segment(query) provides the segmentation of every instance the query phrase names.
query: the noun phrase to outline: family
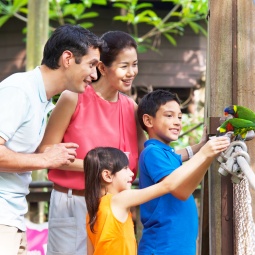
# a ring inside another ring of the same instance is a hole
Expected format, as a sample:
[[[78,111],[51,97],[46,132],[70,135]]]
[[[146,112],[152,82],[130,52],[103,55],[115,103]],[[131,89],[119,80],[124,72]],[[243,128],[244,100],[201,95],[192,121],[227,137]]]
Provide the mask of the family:
[[[138,105],[127,95],[138,72],[137,44],[129,34],[122,31],[109,31],[99,37],[90,31],[75,25],[62,25],[55,30],[45,45],[41,65],[30,71],[11,75],[0,83],[0,195],[0,254],[11,255],[23,255],[27,253],[26,229],[24,216],[27,212],[26,196],[29,192],[32,170],[49,169],[48,177],[53,183],[50,205],[47,255],[136,255],[195,255],[198,226],[197,208],[192,194],[202,179],[213,160],[229,146],[229,139],[223,136],[206,141],[206,128],[200,143],[177,151],[168,144],[177,140],[182,128],[182,114],[179,100],[177,95],[165,90],[156,90],[145,95]],[[143,225],[143,235],[138,245],[136,241],[130,208],[141,204],[141,221]],[[137,176],[139,168],[139,189],[131,189],[132,183]],[[56,94],[62,94],[54,107],[51,98]],[[49,119],[47,114],[53,109]]]

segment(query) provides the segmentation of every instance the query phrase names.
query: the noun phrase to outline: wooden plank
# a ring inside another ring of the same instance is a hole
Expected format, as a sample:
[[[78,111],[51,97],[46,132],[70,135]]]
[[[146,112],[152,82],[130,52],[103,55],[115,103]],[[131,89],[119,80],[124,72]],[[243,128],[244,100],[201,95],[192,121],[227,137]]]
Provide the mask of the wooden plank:
[[[255,71],[254,73],[255,67],[255,8],[254,1],[247,1],[243,5],[243,1],[237,0],[238,18],[238,24],[237,22],[238,30],[237,38],[238,52],[238,57],[237,61],[238,65],[238,87],[237,94],[238,104],[248,107],[255,111],[255,102],[254,98],[255,94]],[[255,172],[255,157],[252,155],[255,155],[255,138],[247,143],[248,152],[251,157],[251,161],[250,163],[251,167]],[[255,191],[252,189],[250,189],[251,194],[253,203],[252,204],[252,208],[253,218],[255,222]]]
[[[151,74],[153,75],[143,74],[138,74],[134,82],[134,85],[139,86],[147,86],[151,85],[156,88],[163,87],[167,87],[171,88],[172,87],[187,88],[194,87],[197,85],[199,77],[190,77],[189,75],[179,78],[174,76],[166,75],[168,74],[163,75],[159,75]]]
[[[209,196],[208,189],[208,173],[207,173],[204,178],[202,182],[201,189],[200,209],[199,228],[199,237],[198,254],[201,255],[210,255],[208,254],[209,248],[209,205],[208,200]]]
[[[20,45],[16,46],[12,46],[4,47],[0,47],[0,63],[3,62],[8,61],[19,58],[23,58],[24,56],[25,55],[21,53],[24,53],[25,49],[25,45]]]
[[[185,49],[181,49],[180,47],[174,49],[169,46],[169,48],[167,49],[161,49],[159,53],[151,51],[149,51],[145,53],[140,53],[139,56],[139,63],[145,61],[169,63],[174,62],[188,63],[192,65],[193,64],[198,63],[205,62],[206,50],[204,49],[199,48],[199,46],[196,47],[200,49],[195,49],[190,46],[189,48],[188,45]]]
[[[209,38],[207,57],[208,67],[207,65],[208,78],[206,86],[207,99],[210,100],[210,106],[207,110],[207,116],[214,117],[222,116],[222,112],[225,106],[231,104],[232,96],[232,11],[232,0],[227,0],[223,1],[219,0],[210,0],[209,3],[210,14],[208,30],[209,28]],[[221,206],[222,188],[221,177],[219,177],[218,171],[219,165],[217,161],[215,160],[210,168],[208,175],[209,199],[209,229],[210,227],[209,240],[210,244],[208,254],[213,255],[231,255],[229,254],[222,254],[222,204]]]
[[[165,62],[146,62],[142,60],[142,61],[139,60],[138,68],[139,70],[139,74],[153,74],[158,75],[162,74],[173,75],[178,77],[183,76],[188,76],[190,75],[196,77],[201,75],[205,68],[205,63],[201,64],[197,63],[192,64],[182,63]]]

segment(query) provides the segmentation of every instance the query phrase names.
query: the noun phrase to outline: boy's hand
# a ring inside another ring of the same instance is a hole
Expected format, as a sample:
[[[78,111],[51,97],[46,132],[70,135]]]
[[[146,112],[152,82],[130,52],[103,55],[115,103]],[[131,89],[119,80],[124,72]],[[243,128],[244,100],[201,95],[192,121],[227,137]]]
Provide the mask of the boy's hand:
[[[219,155],[219,154],[227,149],[230,144],[230,140],[229,138],[225,136],[220,136],[222,137],[214,137],[214,138],[209,140],[201,149],[201,153],[202,152],[208,157],[215,157]]]

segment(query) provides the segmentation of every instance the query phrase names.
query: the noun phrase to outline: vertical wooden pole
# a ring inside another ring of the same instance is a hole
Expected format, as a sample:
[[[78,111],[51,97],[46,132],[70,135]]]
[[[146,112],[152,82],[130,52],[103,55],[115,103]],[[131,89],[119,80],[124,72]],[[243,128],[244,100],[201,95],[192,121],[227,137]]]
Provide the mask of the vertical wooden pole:
[[[49,5],[48,0],[28,0],[28,18],[27,31],[26,54],[26,70],[33,70],[36,66],[40,65],[42,59],[43,51],[44,46],[48,38],[49,22],[49,17],[48,13],[49,9]],[[39,202],[38,205],[34,203],[34,209],[31,205],[29,212],[30,212],[29,216],[31,220],[40,223],[44,222],[44,208],[45,202]],[[36,181],[41,181],[45,180],[47,171],[43,168],[42,170],[34,171],[32,174],[32,179]]]
[[[26,51],[27,55],[26,64],[26,70],[30,70],[34,68],[41,63],[43,48],[48,38],[49,24],[49,14],[48,16],[49,5],[48,0],[28,0],[28,15],[27,34]]]
[[[210,0],[209,3],[210,14],[208,30],[209,31],[208,44],[207,71],[206,102],[209,102],[206,113],[206,117],[213,117],[222,116],[222,112],[225,106],[232,104],[237,104],[249,107],[255,111],[255,10],[255,6],[252,0],[248,1],[236,0]],[[210,249],[208,254],[213,255],[229,255],[235,254],[234,243],[235,245],[233,202],[235,198],[233,196],[233,184],[231,183],[230,176],[224,177],[218,175],[218,164],[215,160],[208,173],[209,207],[209,237]],[[255,139],[247,143],[248,149],[250,155],[255,155]],[[251,166],[254,170],[255,158],[251,156]],[[254,191],[252,191],[252,197],[255,198]],[[253,215],[255,214],[253,208]]]
[[[238,19],[237,26],[237,44],[238,52],[237,59],[238,69],[237,82],[238,86],[237,93],[237,98],[238,104],[248,107],[254,111],[255,111],[255,2],[251,0],[247,1],[237,0]],[[252,140],[247,142],[248,152],[250,156],[251,160],[251,167],[255,172],[255,138]],[[251,189],[252,201],[253,208],[252,209],[254,222],[255,220],[255,191]]]
[[[211,0],[209,3],[210,15],[208,28],[209,32],[208,40],[209,40],[207,52],[207,77],[206,94],[207,102],[210,102],[206,112],[207,116],[205,117],[218,117],[222,116],[224,107],[232,103],[232,0],[227,0],[223,1],[219,0]],[[210,246],[208,254],[213,255],[223,255],[222,251],[223,243],[222,236],[226,228],[222,232],[222,221],[232,227],[232,217],[224,219],[225,215],[226,203],[222,199],[223,196],[227,202],[230,196],[231,198],[232,191],[229,185],[232,185],[228,177],[220,177],[218,171],[219,164],[215,161],[210,168],[208,173],[209,207],[209,246]],[[233,253],[223,254],[225,255],[229,255]]]

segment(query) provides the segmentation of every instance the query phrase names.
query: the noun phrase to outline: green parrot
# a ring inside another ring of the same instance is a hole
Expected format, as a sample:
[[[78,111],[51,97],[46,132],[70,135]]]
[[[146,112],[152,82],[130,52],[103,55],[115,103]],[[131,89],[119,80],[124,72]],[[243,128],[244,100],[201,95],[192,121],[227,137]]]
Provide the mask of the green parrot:
[[[235,118],[238,118],[255,122],[255,112],[254,112],[250,109],[246,107],[238,105],[230,105],[224,109],[224,114],[227,118],[229,116],[227,115],[231,115]]]
[[[232,131],[235,136],[240,135],[241,139],[245,139],[246,135],[249,130],[255,130],[255,122],[253,122],[249,120],[238,118],[230,118],[232,119],[228,119],[222,123],[220,127],[217,129],[218,133],[217,136],[219,136],[223,135],[228,132]]]

